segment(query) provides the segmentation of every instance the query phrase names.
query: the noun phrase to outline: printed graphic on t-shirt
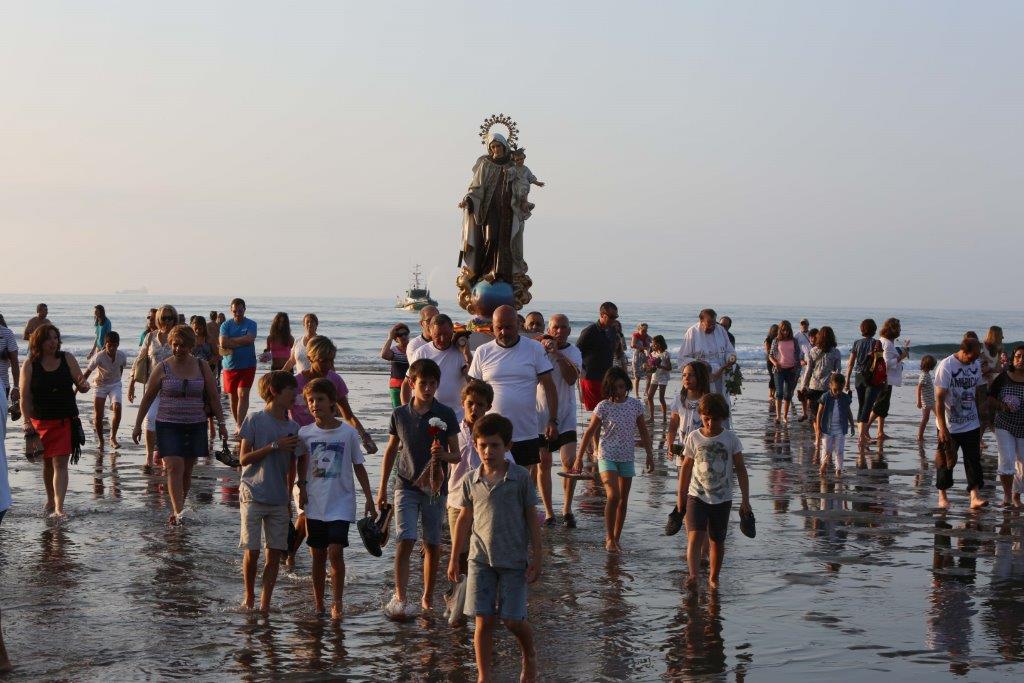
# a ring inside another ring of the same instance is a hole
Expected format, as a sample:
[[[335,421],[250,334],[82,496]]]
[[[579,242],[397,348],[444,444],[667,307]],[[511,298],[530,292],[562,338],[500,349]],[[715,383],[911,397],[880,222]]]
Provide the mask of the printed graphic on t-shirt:
[[[700,494],[715,500],[726,499],[730,493],[730,474],[729,461],[730,455],[725,444],[717,440],[708,440],[697,445],[694,460],[693,475],[696,479]]]
[[[345,444],[340,442],[312,441],[309,446],[313,464],[312,477],[317,478],[331,479],[340,477],[342,472]]]
[[[967,424],[978,419],[975,400],[975,390],[980,378],[980,373],[977,367],[963,366],[950,372],[951,377],[949,390],[952,399],[947,406],[947,422],[953,425]]]

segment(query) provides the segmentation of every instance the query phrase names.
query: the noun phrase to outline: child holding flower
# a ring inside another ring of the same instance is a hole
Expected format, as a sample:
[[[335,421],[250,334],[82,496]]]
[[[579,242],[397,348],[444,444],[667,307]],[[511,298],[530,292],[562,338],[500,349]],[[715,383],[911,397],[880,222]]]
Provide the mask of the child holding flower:
[[[388,502],[388,483],[392,470],[397,467],[397,482],[394,502],[398,544],[395,560],[395,595],[385,608],[385,613],[390,619],[403,620],[414,615],[418,610],[407,601],[410,556],[418,536],[417,523],[422,523],[424,547],[424,590],[420,605],[423,610],[430,610],[439,558],[442,521],[445,514],[445,503],[442,493],[443,484],[447,475],[447,464],[459,462],[459,427],[453,409],[438,402],[434,399],[441,377],[440,367],[432,360],[423,358],[412,363],[406,375],[414,391],[410,402],[395,409],[391,417],[388,442],[381,467],[381,481],[377,498],[378,507]]]

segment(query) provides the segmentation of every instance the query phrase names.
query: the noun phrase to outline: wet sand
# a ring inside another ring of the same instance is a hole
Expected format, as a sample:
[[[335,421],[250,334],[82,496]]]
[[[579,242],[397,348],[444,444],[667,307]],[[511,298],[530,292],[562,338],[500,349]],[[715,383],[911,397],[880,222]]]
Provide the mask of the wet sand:
[[[758,538],[739,535],[734,511],[720,591],[683,591],[685,535],[662,536],[665,517],[673,502],[676,475],[659,448],[656,473],[636,477],[620,556],[603,551],[602,499],[592,490],[579,497],[578,529],[546,528],[543,575],[530,594],[530,611],[544,680],[866,680],[924,680],[956,674],[967,680],[1000,680],[1024,673],[1024,514],[991,508],[979,514],[967,511],[962,468],[957,468],[950,512],[936,512],[930,434],[926,450],[917,447],[913,387],[896,388],[889,426],[893,439],[853,462],[854,443],[847,446],[847,472],[841,483],[818,477],[809,427],[796,423],[780,430],[767,417],[764,383],[749,382],[736,408],[735,426],[745,445]],[[80,463],[72,468],[67,521],[57,526],[43,517],[41,466],[24,460],[20,423],[10,427],[7,442],[14,505],[0,528],[0,595],[5,639],[16,669],[10,680],[246,679],[313,678],[471,680],[475,677],[470,629],[450,629],[440,617],[395,625],[381,613],[392,586],[393,541],[379,560],[366,553],[353,529],[348,550],[344,621],[339,626],[312,614],[306,550],[294,574],[281,574],[269,618],[239,611],[241,595],[237,474],[212,460],[199,461],[184,528],[167,528],[167,504],[161,477],[143,472],[144,451],[128,439],[136,412],[127,408],[118,456],[97,455],[92,436]],[[388,413],[385,375],[346,373],[354,409],[383,449]],[[517,678],[519,661],[511,635],[499,630],[497,675],[501,681]],[[987,437],[986,481],[994,482],[994,443]],[[377,489],[379,456],[367,458],[372,486]],[[414,555],[411,596],[421,587]],[[555,476],[556,510],[560,510],[559,478]]]

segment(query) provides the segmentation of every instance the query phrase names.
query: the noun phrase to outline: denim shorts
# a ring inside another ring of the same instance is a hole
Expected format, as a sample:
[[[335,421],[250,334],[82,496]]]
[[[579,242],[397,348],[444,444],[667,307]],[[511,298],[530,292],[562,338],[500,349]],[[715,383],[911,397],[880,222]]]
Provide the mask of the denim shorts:
[[[611,472],[616,473],[618,476],[630,478],[635,477],[635,461],[616,461],[600,458],[598,462],[599,473]]]
[[[527,619],[527,586],[525,568],[514,569],[510,568],[497,568],[470,560],[467,581],[467,594],[465,612],[468,617],[483,616],[498,616],[502,619],[522,621]]]
[[[183,424],[157,421],[155,430],[157,442],[157,449],[161,457],[182,457],[188,459],[208,456],[208,439],[206,422]]]
[[[395,511],[396,529],[399,540],[409,540],[414,541],[418,539],[417,526],[418,522],[422,519],[423,538],[425,544],[432,545],[440,545],[441,539],[442,522],[445,516],[446,504],[444,496],[439,496],[432,502],[428,495],[417,489],[406,489],[401,483],[395,492]]]

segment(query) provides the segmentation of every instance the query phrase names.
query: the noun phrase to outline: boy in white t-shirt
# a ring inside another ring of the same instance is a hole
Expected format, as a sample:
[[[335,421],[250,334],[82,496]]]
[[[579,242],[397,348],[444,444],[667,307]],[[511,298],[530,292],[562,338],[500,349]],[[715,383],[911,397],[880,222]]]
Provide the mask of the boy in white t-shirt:
[[[104,451],[103,420],[108,397],[112,406],[112,416],[110,444],[115,449],[120,448],[116,436],[121,421],[123,397],[123,392],[121,378],[127,363],[126,355],[118,350],[120,337],[116,331],[110,331],[105,336],[104,344],[101,351],[93,355],[87,367],[84,377],[87,380],[93,371],[97,372],[94,399],[94,426],[97,436],[98,450]]]
[[[551,441],[545,434],[550,417],[544,386],[538,385],[536,395],[538,434],[540,441],[540,464],[536,472],[537,485],[545,511],[545,526],[552,526],[555,522],[552,503],[551,467],[554,453],[559,453],[564,471],[569,471],[575,462],[577,441],[577,411],[576,388],[582,366],[581,350],[567,341],[571,330],[568,317],[560,313],[550,316],[547,331],[540,340],[554,369],[551,375],[557,396],[557,409],[558,437]],[[568,528],[576,528],[576,521],[571,508],[577,480],[570,478],[563,478],[563,523]]]
[[[685,518],[688,535],[687,558],[689,574],[686,584],[689,589],[695,589],[698,581],[701,550],[705,537],[710,539],[710,570],[708,584],[711,590],[717,589],[719,576],[725,552],[724,544],[732,501],[732,477],[735,470],[742,496],[740,515],[750,514],[749,483],[742,452],[742,445],[735,433],[723,427],[723,423],[729,416],[728,403],[722,395],[712,393],[701,397],[698,408],[702,424],[701,428],[688,434],[685,440],[682,479],[688,491]]]
[[[341,620],[345,567],[343,550],[348,544],[349,527],[356,519],[356,499],[353,476],[358,480],[364,494],[366,515],[374,517],[376,513],[358,432],[335,417],[334,408],[338,398],[334,385],[326,378],[316,378],[304,387],[303,393],[315,422],[300,428],[298,435],[309,455],[307,471],[301,474],[297,484],[300,488],[300,502],[307,519],[307,543],[311,549],[313,594],[316,613],[323,612],[327,559],[331,562],[332,619]]]

